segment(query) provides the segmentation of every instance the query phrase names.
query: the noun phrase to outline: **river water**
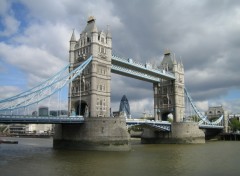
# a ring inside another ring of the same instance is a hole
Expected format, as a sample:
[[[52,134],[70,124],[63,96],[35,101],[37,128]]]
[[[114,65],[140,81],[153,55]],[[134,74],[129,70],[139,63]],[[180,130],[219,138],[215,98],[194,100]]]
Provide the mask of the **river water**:
[[[138,142],[134,142],[132,145],[132,150],[128,152],[106,152],[92,151],[60,150],[54,150],[52,147],[52,139],[22,138],[1,138],[3,139],[18,140],[20,144],[0,144],[0,175],[3,176],[85,176],[163,176],[167,175],[186,176],[213,176],[215,175],[240,176],[240,142],[230,141],[212,141],[205,144],[185,145],[168,145],[166,144],[152,145],[153,144],[143,145]]]

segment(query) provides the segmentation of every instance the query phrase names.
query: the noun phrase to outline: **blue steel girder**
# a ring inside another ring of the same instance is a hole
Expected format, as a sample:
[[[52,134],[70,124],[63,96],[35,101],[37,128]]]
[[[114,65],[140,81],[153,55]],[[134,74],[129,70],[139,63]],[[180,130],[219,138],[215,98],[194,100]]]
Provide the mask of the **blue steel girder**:
[[[153,128],[158,131],[165,131],[170,132],[171,130],[171,123],[167,122],[159,121],[154,121],[144,120],[144,121],[137,119],[127,119],[126,122],[127,126],[131,127],[132,126],[147,126],[151,128]]]
[[[149,64],[144,64],[138,63],[129,58],[129,59],[122,58],[112,55],[112,72],[115,73],[122,75],[131,77],[137,79],[143,80],[149,82],[158,82],[161,80],[159,79],[171,80],[175,80],[175,77],[173,73],[165,71],[165,70],[151,68],[153,67]]]
[[[15,115],[0,115],[0,124],[37,124],[59,124],[72,123],[70,124],[77,123],[84,123],[84,121],[85,121],[83,117],[79,117],[57,116],[33,116]]]
[[[139,72],[135,70],[129,69],[125,67],[121,67],[116,65],[112,65],[111,72],[114,73],[125,76],[137,79],[148,82],[160,82],[160,79],[156,77],[140,72]]]
[[[212,125],[207,125],[201,124],[203,125],[199,125],[199,129],[224,129],[224,126]]]

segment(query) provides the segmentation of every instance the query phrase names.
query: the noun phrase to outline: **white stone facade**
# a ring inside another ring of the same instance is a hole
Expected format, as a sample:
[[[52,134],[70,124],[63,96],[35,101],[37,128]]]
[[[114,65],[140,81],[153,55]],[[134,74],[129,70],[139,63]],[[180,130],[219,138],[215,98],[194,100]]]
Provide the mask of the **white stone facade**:
[[[155,83],[153,84],[154,94],[154,112],[155,120],[167,120],[167,118],[169,114],[173,114],[173,118],[174,122],[178,122],[182,121],[184,114],[185,110],[184,95],[184,68],[182,62],[177,62],[172,54],[168,51],[166,51],[162,62],[160,68],[166,71],[172,72],[174,75],[176,79],[174,80],[166,80],[162,79],[160,83]]]
[[[75,34],[73,33],[70,42],[69,59],[70,65],[70,71],[74,69],[78,66],[85,60],[91,56],[94,58],[84,71],[82,75],[76,79],[73,83],[70,84],[71,89],[69,89],[69,112],[71,115],[74,111],[78,115],[85,115],[93,117],[110,117],[110,94],[111,90],[110,86],[111,76],[111,68],[112,46],[112,40],[110,32],[98,31],[95,18],[91,16],[88,20],[85,29],[81,32],[80,37],[77,41],[75,38]]]

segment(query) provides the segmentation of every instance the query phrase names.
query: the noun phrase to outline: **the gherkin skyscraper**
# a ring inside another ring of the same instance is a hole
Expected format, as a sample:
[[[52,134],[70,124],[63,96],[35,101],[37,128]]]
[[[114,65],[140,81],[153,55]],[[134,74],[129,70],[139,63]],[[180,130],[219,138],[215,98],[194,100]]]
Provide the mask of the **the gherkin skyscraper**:
[[[130,108],[127,97],[125,96],[127,95],[123,95],[123,96],[120,103],[119,112],[123,112],[126,118],[131,118]]]

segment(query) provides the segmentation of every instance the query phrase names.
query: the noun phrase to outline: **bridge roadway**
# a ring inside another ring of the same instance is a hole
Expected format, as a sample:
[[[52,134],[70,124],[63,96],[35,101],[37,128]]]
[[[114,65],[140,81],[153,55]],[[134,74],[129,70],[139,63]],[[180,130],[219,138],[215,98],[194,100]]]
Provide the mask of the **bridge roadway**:
[[[75,124],[84,123],[85,119],[81,116],[34,116],[14,115],[0,115],[0,124]],[[165,131],[170,132],[171,130],[171,123],[167,121],[157,121],[151,120],[131,119],[127,119],[126,122],[128,128],[134,126],[145,126],[160,131]],[[201,129],[221,129],[225,128],[223,126],[213,125],[206,125],[202,124],[198,126]]]
[[[14,115],[0,115],[0,123],[9,124],[13,123],[18,124],[63,124],[70,123],[68,124],[80,123],[84,123],[84,118],[81,116],[76,116],[72,117],[66,116],[32,116]]]
[[[171,130],[171,123],[167,121],[159,121],[149,120],[133,119],[128,119],[127,118],[126,123],[128,127],[128,128],[134,126],[144,126],[155,129],[155,130],[162,131],[166,131],[170,132]]]

